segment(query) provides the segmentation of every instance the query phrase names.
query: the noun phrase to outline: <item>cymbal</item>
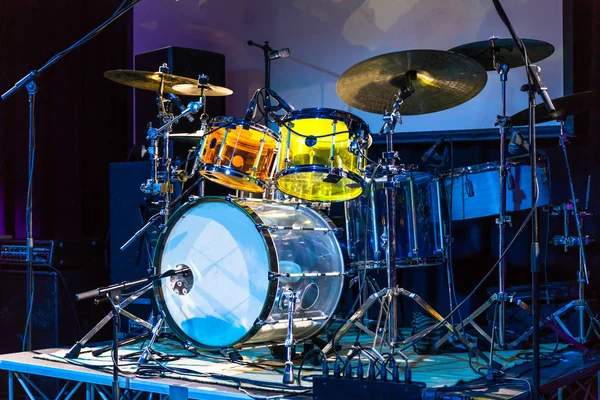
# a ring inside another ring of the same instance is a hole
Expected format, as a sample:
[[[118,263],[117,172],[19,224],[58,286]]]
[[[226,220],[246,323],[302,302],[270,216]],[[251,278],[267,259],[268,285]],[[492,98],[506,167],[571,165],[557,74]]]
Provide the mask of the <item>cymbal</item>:
[[[473,59],[479,63],[488,71],[495,71],[496,67],[493,63],[491,39],[483,41],[474,42],[456,47],[448,50],[465,55]],[[509,38],[501,39],[495,39],[496,57],[496,62],[507,64],[511,68],[521,67],[525,65],[524,61],[513,39]],[[542,60],[548,57],[553,53],[555,49],[553,45],[543,41],[531,39],[522,39],[526,49],[528,57],[532,63]]]
[[[174,92],[177,94],[189,96],[200,96],[201,90],[197,82],[193,84],[178,84],[173,87]],[[204,90],[203,94],[206,96],[227,96],[232,95],[233,91],[227,88],[209,84],[203,85]]]
[[[556,120],[565,120],[567,117],[587,110],[600,102],[600,91],[588,91],[566,96],[552,100],[552,101],[557,112],[550,114],[546,108],[544,103],[537,104],[535,111],[536,123],[541,123]],[[529,117],[529,110],[527,108],[510,117],[512,126],[528,125]]]
[[[193,84],[197,86],[197,79],[193,79],[159,72],[154,72],[131,70],[111,70],[104,73],[105,77],[115,82],[125,85],[140,89],[153,91],[155,92],[159,90],[159,86],[162,78],[164,83],[164,87],[163,92],[168,93],[181,94],[171,88],[176,85],[185,84]]]
[[[341,99],[352,107],[372,113],[383,114],[385,109],[392,109],[398,89],[412,85],[414,92],[400,107],[400,114],[405,115],[415,115],[436,112],[462,104],[477,95],[484,87],[487,81],[487,73],[477,62],[466,56],[460,54],[437,50],[409,50],[380,55],[355,64],[343,73],[337,83],[336,90]]]

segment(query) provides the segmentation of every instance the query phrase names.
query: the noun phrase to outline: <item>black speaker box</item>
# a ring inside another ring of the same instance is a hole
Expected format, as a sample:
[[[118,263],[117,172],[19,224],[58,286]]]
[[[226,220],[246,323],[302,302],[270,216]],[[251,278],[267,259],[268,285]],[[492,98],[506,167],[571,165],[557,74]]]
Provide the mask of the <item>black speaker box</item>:
[[[197,80],[200,74],[208,75],[210,84],[221,86],[226,86],[225,56],[218,53],[194,49],[177,47],[167,47],[135,55],[135,70],[157,71],[164,62],[168,65],[170,74],[190,78]],[[146,143],[147,129],[148,122],[152,122],[154,127],[159,126],[156,93],[142,90],[136,90],[135,97],[135,131],[138,144]],[[208,97],[206,112],[211,118],[226,115],[226,97]],[[185,118],[177,122],[173,127],[174,132],[194,132],[200,128],[199,112],[192,123]],[[183,159],[186,155],[186,145],[177,143],[174,147],[174,158]],[[199,97],[180,96],[181,102],[184,106],[193,101],[197,101]],[[173,112],[178,113],[179,109]]]
[[[34,301],[31,315],[32,333],[32,350],[38,350],[72,345],[78,340],[100,319],[100,314],[107,309],[93,305],[91,301],[75,303],[75,294],[99,286],[105,285],[107,281],[99,281],[93,278],[98,275],[86,268],[70,269],[59,272],[39,266],[34,273]],[[0,269],[2,276],[2,290],[0,290],[0,326],[2,326],[2,340],[0,340],[0,354],[21,352],[27,313],[26,306],[26,272],[24,268],[2,265]],[[55,379],[36,377],[34,381],[48,394],[57,394],[58,384]],[[97,340],[106,340],[110,335],[110,324],[108,330],[104,330],[93,339]],[[7,393],[5,374],[1,374],[0,393]]]

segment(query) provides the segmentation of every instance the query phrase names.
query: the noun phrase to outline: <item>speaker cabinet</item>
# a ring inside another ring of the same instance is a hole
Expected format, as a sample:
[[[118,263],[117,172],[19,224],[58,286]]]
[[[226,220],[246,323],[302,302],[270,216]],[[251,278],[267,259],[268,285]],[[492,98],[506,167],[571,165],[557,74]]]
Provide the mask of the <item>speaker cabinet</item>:
[[[32,349],[35,350],[71,346],[85,334],[100,318],[101,313],[108,310],[102,306],[94,306],[92,301],[75,302],[75,294],[96,287],[105,285],[107,281],[97,281],[95,273],[86,268],[63,270],[59,273],[50,269],[39,267],[34,271],[34,301],[31,315],[32,333]],[[21,352],[27,314],[26,305],[26,283],[27,275],[25,269],[14,265],[1,265],[0,270],[2,277],[2,290],[0,290],[0,326],[2,326],[2,340],[0,340],[0,354]],[[35,377],[34,382],[49,394],[57,394],[58,384],[55,379]],[[103,330],[94,340],[107,340],[110,336],[110,324],[107,331]],[[2,374],[0,385],[0,393],[7,393],[6,375]]]
[[[209,83],[218,86],[226,86],[225,55],[217,53],[195,49],[176,47],[167,47],[135,55],[135,70],[157,71],[164,62],[168,65],[170,74],[191,78],[197,80],[200,74],[209,75]],[[146,143],[147,129],[148,122],[152,122],[155,127],[159,126],[156,93],[142,90],[135,90],[135,131],[138,144]],[[226,115],[226,97],[208,97],[207,102],[207,113],[211,118]],[[174,132],[194,132],[200,128],[199,113],[195,114],[194,122],[190,122],[186,119],[182,119],[173,126]],[[175,145],[175,158],[183,159],[187,149],[182,145]],[[197,101],[199,97],[180,96],[181,102],[184,106],[193,101]],[[174,110],[176,114],[180,110]]]

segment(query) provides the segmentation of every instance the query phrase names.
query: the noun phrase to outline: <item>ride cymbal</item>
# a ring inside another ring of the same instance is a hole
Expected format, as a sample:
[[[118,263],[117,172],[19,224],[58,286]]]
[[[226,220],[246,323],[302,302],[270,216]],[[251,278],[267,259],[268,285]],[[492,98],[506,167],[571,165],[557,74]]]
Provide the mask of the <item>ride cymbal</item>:
[[[148,90],[156,92],[159,90],[161,81],[163,81],[163,92],[168,93],[181,94],[173,89],[173,86],[177,85],[192,84],[197,86],[198,80],[159,72],[155,72],[131,70],[111,70],[104,73],[105,77],[117,83],[144,90]]]
[[[565,120],[567,117],[587,110],[600,102],[600,91],[588,91],[553,99],[552,101],[556,110],[554,113],[549,113],[543,102],[536,106],[535,112],[536,124],[557,120]],[[510,117],[511,123],[514,126],[528,125],[529,119],[529,108],[522,110]]]
[[[495,71],[496,67],[494,63],[493,53],[496,52],[496,63],[508,64],[509,68],[514,68],[524,66],[525,64],[517,46],[512,38],[500,39],[494,39],[494,46],[492,49],[492,39],[483,41],[474,42],[456,47],[449,50],[450,51],[468,56],[481,64],[486,71]],[[555,49],[553,45],[543,41],[531,39],[522,39],[531,63],[535,63],[548,57],[553,53]]]
[[[355,64],[343,73],[337,83],[336,90],[341,99],[352,107],[372,113],[383,114],[385,109],[392,109],[398,90],[411,87],[415,90],[405,101],[400,108],[401,115],[414,115],[430,113],[445,110],[461,104],[476,96],[484,87],[487,81],[487,74],[481,65],[472,59],[461,54],[438,50],[409,50],[380,55]]]

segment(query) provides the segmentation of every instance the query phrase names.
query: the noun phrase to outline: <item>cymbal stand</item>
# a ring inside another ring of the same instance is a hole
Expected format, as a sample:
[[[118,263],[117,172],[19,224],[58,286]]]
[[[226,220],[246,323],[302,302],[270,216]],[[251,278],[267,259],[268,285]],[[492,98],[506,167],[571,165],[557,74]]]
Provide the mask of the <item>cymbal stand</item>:
[[[583,212],[580,211],[576,200],[571,170],[566,147],[568,143],[563,120],[559,120],[560,128],[559,143],[563,152],[572,202],[569,207],[565,205],[563,209],[565,221],[565,229],[564,236],[552,240],[555,245],[564,245],[566,252],[570,244],[579,248],[579,268],[577,273],[578,291],[578,299],[570,302],[558,310],[547,317],[540,324],[541,328],[544,322],[554,321],[571,337],[579,343],[583,344],[587,342],[589,337],[592,332],[600,339],[600,322],[594,314],[585,298],[585,285],[589,283],[589,279],[586,256],[584,246],[589,243],[589,237],[583,235],[583,224],[581,220]],[[571,333],[560,317],[574,309],[578,315],[578,335],[576,336]],[[577,236],[573,238],[568,236],[568,217],[570,207],[576,223]],[[533,326],[510,345],[514,346],[528,337],[533,333]],[[586,192],[586,201],[585,210],[589,209],[590,180]],[[585,328],[586,314],[590,324],[587,330]]]
[[[387,268],[388,288],[392,290],[391,296],[389,298],[389,312],[388,316],[389,334],[389,344],[393,353],[398,341],[398,294],[396,290],[398,286],[396,264],[396,191],[394,178],[395,176],[395,162],[398,157],[398,153],[393,151],[393,136],[396,124],[402,124],[402,118],[399,109],[402,104],[414,91],[412,81],[416,79],[416,71],[410,71],[406,73],[406,79],[410,85],[403,87],[398,93],[391,112],[384,114],[384,125],[379,133],[386,134],[386,152],[382,155],[387,171],[387,179],[385,185],[386,193],[387,215],[387,230],[388,234],[387,251]]]
[[[496,220],[499,231],[499,257],[501,257],[498,267],[499,271],[498,310],[497,308],[498,322],[497,332],[498,338],[497,344],[500,349],[505,348],[505,304],[507,299],[506,292],[506,269],[507,267],[506,258],[502,256],[506,249],[506,244],[507,236],[506,227],[512,223],[510,216],[506,214],[507,181],[507,176],[508,170],[506,153],[507,151],[507,133],[510,127],[510,123],[506,115],[506,83],[510,66],[506,63],[501,63],[497,62],[496,57],[498,50],[495,45],[495,41],[498,37],[491,37],[490,41],[492,49],[493,64],[495,66],[501,82],[501,94],[502,114],[497,117],[497,125],[499,126],[500,138],[499,197],[499,214]],[[493,332],[490,334],[494,335],[497,333]]]
[[[493,294],[486,302],[454,327],[461,330],[467,325],[472,325],[482,337],[492,344],[496,344],[499,349],[505,349],[505,304],[511,301],[506,292],[506,258],[501,256],[505,253],[507,241],[507,226],[512,224],[511,216],[507,214],[506,204],[507,192],[507,177],[510,167],[507,163],[507,138],[510,127],[510,121],[506,114],[506,84],[510,67],[507,63],[498,63],[497,56],[499,50],[496,46],[496,36],[489,37],[491,49],[492,60],[501,82],[501,115],[497,116],[496,124],[499,128],[500,140],[499,188],[499,213],[495,221],[498,226],[499,242],[499,255],[500,259],[498,265],[499,277],[498,282],[499,286],[498,292]],[[498,323],[495,332],[488,334],[475,322],[475,318],[493,305],[497,306]],[[452,336],[448,334],[435,344],[440,346]],[[490,361],[493,357],[494,348],[490,348]],[[497,343],[494,339],[497,334]]]

